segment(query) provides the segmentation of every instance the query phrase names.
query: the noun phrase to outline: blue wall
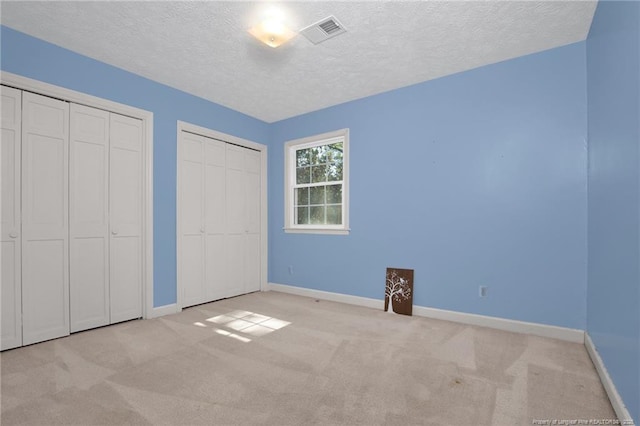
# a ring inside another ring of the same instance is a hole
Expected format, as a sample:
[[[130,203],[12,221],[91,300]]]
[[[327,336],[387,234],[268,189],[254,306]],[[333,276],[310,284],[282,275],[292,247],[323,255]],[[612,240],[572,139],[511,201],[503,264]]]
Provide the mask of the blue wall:
[[[273,124],[269,163],[270,260],[269,275],[270,282],[382,299],[385,267],[415,268],[414,303],[418,305],[582,329],[586,326],[586,69],[585,42],[575,44],[496,64],[317,111]],[[350,223],[352,230],[348,237],[284,233],[283,179],[284,141],[350,127],[351,176]],[[478,285],[489,286],[487,298],[478,298]]]
[[[154,306],[161,306],[176,302],[176,137],[177,132],[176,121],[181,120],[264,144],[268,144],[269,130],[268,124],[216,104],[108,65],[2,26],[0,34],[1,40],[1,65],[2,70],[146,110],[154,113]]]
[[[599,352],[617,388],[636,423],[640,422],[640,149],[640,2],[599,2],[587,43],[588,136],[589,144],[588,198],[588,266],[587,330]]]

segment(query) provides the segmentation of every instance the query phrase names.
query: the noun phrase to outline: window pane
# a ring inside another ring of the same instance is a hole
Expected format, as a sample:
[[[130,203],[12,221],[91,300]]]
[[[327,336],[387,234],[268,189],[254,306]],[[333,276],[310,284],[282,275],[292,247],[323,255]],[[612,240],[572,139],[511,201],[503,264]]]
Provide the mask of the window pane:
[[[327,224],[338,225],[342,224],[342,208],[341,204],[336,206],[327,206],[327,212],[326,210],[327,218]]]
[[[309,158],[310,152],[309,154],[309,149],[304,149],[300,150],[296,150],[296,159],[297,163],[296,165],[297,167],[301,167],[308,166],[309,164]]]
[[[309,203],[309,188],[297,188],[296,191],[296,198],[295,205],[308,205]]]
[[[323,151],[325,150],[325,146],[321,146],[317,147],[309,148],[310,152],[310,163],[313,165],[319,164],[323,162],[326,162],[322,159],[324,156]]]
[[[324,186],[320,186],[318,187],[311,187],[310,190],[310,204],[325,204],[325,188]]]
[[[317,147],[318,151],[317,156],[317,162],[320,163],[326,163],[330,149],[328,145],[322,145],[324,146]]]
[[[312,183],[324,182],[327,180],[326,177],[326,165],[322,164],[324,165],[314,166],[312,168]]]
[[[331,150],[331,145],[328,145],[327,148],[328,148],[326,154],[326,162],[329,163],[333,161],[334,153],[332,148]]]
[[[329,156],[330,160],[328,161],[342,162],[343,160],[343,144],[341,143],[336,143],[330,145],[331,150]]]
[[[296,224],[309,224],[309,207],[298,207],[297,210],[297,217]]]
[[[311,168],[309,167],[300,167],[296,169],[296,183],[299,184],[303,184],[310,183],[311,172]]]
[[[310,207],[310,223],[313,224],[325,224],[325,207],[323,206],[313,206],[315,207]]]
[[[342,163],[332,163],[328,165],[327,170],[328,171],[327,175],[327,180],[330,181],[338,181],[343,180],[343,167]]]
[[[342,185],[341,184],[337,185],[330,185],[326,187],[326,204],[337,204],[342,203]]]

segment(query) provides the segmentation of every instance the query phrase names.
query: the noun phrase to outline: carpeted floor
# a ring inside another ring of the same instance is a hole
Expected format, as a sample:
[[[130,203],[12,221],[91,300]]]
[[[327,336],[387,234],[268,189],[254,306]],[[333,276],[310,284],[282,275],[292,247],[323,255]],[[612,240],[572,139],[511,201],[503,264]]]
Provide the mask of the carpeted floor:
[[[614,419],[614,413],[583,345],[417,317],[400,316],[370,309],[273,292],[251,294],[187,309],[181,313],[156,319],[127,322],[1,353],[1,425],[108,424],[307,425],[311,424],[412,425],[531,425],[545,420]]]

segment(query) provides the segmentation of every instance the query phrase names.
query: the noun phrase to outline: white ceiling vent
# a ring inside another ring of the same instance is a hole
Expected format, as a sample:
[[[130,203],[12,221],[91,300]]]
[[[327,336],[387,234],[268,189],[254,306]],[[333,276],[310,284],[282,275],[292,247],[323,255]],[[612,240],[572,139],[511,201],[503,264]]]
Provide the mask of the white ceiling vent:
[[[336,36],[347,31],[338,20],[334,16],[330,16],[304,28],[299,32],[302,34],[314,44],[318,44],[328,39]]]

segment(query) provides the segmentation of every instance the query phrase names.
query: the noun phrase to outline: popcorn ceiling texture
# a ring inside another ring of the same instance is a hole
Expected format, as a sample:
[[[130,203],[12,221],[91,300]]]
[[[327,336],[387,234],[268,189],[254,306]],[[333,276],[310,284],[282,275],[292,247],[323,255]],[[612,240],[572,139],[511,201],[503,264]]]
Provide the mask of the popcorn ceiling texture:
[[[245,31],[257,22],[267,6],[264,2],[128,2],[2,2],[1,21],[3,25],[263,120],[272,122],[382,92],[586,39],[597,1],[421,2],[282,2],[290,27],[297,30],[332,14],[348,29],[346,33],[315,46],[301,35],[276,50],[261,44]]]

